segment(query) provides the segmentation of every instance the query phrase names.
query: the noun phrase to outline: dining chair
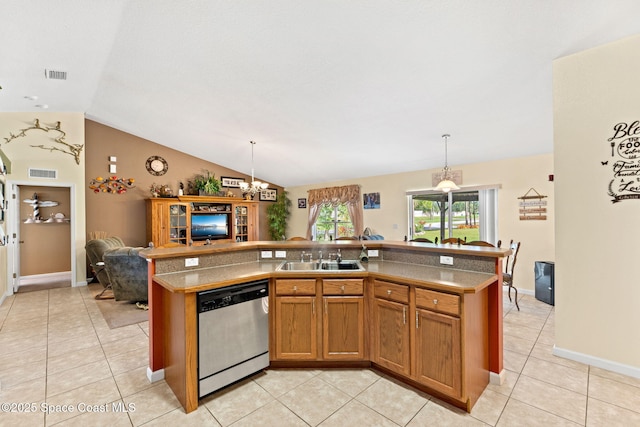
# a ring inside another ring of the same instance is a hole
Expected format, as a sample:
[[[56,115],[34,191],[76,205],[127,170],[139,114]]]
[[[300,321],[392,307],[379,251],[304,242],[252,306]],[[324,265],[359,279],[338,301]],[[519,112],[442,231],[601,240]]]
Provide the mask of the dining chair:
[[[512,239],[509,246],[511,253],[506,259],[505,264],[505,270],[503,274],[503,285],[508,287],[508,292],[509,300],[512,301],[511,296],[511,289],[513,289],[515,293],[515,304],[519,312],[520,309],[518,303],[518,292],[517,288],[513,286],[513,276],[518,254],[521,244],[520,242],[514,242]]]

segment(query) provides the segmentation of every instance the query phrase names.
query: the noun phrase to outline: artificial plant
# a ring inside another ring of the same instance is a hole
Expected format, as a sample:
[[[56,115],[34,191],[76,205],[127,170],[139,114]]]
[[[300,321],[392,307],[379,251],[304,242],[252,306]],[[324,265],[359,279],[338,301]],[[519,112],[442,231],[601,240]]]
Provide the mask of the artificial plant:
[[[269,232],[272,240],[285,240],[285,237],[287,221],[290,215],[291,201],[288,197],[288,192],[283,190],[277,195],[275,203],[270,204],[267,208],[267,216],[269,223]]]

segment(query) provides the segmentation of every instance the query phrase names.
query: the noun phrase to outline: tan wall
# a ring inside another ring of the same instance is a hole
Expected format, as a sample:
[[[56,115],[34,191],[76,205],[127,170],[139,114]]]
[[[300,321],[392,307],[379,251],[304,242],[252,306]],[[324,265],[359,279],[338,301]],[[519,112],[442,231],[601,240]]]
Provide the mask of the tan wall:
[[[637,225],[640,200],[626,200],[615,204],[607,193],[613,175],[612,166],[617,157],[612,157],[610,142],[615,124],[622,122],[631,123],[640,119],[640,89],[637,71],[640,67],[640,35],[554,61],[554,132],[556,176],[556,281],[556,348],[580,356],[635,368],[634,374],[640,377],[640,340],[637,333],[640,317],[638,306],[640,299],[638,248],[640,229]]]
[[[544,155],[465,165],[454,165],[453,170],[463,170],[463,186],[492,185],[500,185],[498,200],[498,238],[507,244],[512,239],[521,241],[522,245],[518,259],[516,272],[514,278],[514,285],[530,293],[534,292],[534,279],[533,268],[536,260],[551,261],[555,260],[554,245],[554,184],[548,181],[548,175],[553,173],[553,154]],[[308,209],[298,209],[297,198],[306,198],[308,189],[351,184],[360,184],[362,193],[380,192],[381,209],[364,210],[364,224],[378,234],[383,235],[386,240],[403,240],[408,233],[408,209],[406,191],[431,188],[431,174],[440,170],[426,170],[398,174],[366,177],[354,180],[322,183],[314,185],[286,188],[293,203],[292,215],[288,225],[288,236],[306,235]],[[524,195],[532,187],[542,194],[547,196],[548,221],[519,221],[518,205],[520,196]]]
[[[69,187],[74,197],[70,202],[68,216],[71,220],[70,229],[74,236],[73,247],[76,256],[73,261],[76,273],[75,279],[78,284],[86,280],[84,240],[85,232],[85,217],[84,212],[85,194],[82,190],[84,183],[84,161],[86,149],[84,145],[84,117],[82,113],[62,113],[40,112],[38,113],[0,113],[0,134],[1,148],[11,162],[11,173],[6,177],[8,184],[17,183],[21,185]],[[78,157],[78,164],[72,155],[36,147],[41,145],[46,148],[55,146],[61,147],[52,140],[61,135],[55,131],[46,132],[39,130],[28,131],[25,137],[15,139],[8,143],[3,139],[33,125],[36,118],[40,121],[41,126],[55,126],[59,120],[62,130],[66,133],[65,141],[83,149]],[[47,249],[53,263],[68,263],[69,253],[58,253],[56,242],[43,242],[42,247]],[[58,179],[28,178],[28,168],[54,169],[58,171]],[[12,272],[13,244],[8,248],[3,248],[6,252],[2,271]],[[10,230],[12,221],[17,224],[16,218],[9,212],[4,224],[5,230]],[[3,294],[8,291],[8,280],[2,275],[0,286]],[[6,194],[11,195],[11,188],[6,188]],[[17,209],[14,216],[20,216]],[[36,255],[29,254],[30,258]],[[34,262],[30,259],[26,262]]]
[[[250,176],[238,172],[203,160],[87,119],[85,127],[87,148],[86,161],[87,181],[99,176],[104,177],[109,176],[109,157],[116,156],[117,177],[135,178],[135,187],[123,194],[95,193],[86,186],[86,201],[87,232],[103,231],[109,235],[121,237],[126,244],[133,246],[147,246],[146,232],[145,199],[152,196],[149,189],[152,183],[169,185],[176,195],[178,191],[179,182],[183,182],[186,188],[188,180],[209,170],[218,178],[225,176],[243,178],[249,182]],[[146,159],[155,155],[163,157],[169,165],[167,173],[161,176],[153,176],[146,169]],[[270,202],[260,202],[260,240],[269,240],[266,216],[266,208]],[[240,189],[231,189],[237,197],[241,197]],[[250,168],[250,156],[247,155],[247,168]],[[270,188],[283,189],[272,184]]]

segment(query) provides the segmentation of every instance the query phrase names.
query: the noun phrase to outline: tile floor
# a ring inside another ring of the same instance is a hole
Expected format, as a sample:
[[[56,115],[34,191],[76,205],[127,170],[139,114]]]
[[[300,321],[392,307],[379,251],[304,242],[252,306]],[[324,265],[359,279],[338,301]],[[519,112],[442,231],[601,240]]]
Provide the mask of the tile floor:
[[[146,379],[148,322],[110,330],[86,287],[20,293],[8,298],[0,308],[0,403],[14,404],[11,408],[22,412],[6,412],[6,406],[1,406],[0,426],[136,426],[140,425],[221,426],[448,426],[623,426],[640,425],[640,380],[624,376],[553,356],[551,351],[554,340],[554,309],[525,294],[520,301],[520,313],[506,298],[504,323],[506,383],[499,387],[489,385],[471,413],[467,414],[425,394],[413,390],[373,370],[269,370],[202,400],[197,411],[186,415],[165,381],[151,384]]]

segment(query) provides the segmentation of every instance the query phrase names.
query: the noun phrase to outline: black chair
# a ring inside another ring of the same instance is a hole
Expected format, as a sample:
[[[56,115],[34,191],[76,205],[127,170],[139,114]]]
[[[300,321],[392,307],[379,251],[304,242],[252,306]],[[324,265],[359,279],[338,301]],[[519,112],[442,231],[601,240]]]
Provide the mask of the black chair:
[[[518,293],[517,288],[513,286],[513,275],[520,246],[521,246],[520,242],[515,242],[511,240],[509,247],[512,253],[506,258],[505,265],[505,270],[503,274],[503,285],[508,287],[508,292],[509,300],[512,301],[511,296],[511,289],[515,290],[515,304],[519,312],[518,297]]]

